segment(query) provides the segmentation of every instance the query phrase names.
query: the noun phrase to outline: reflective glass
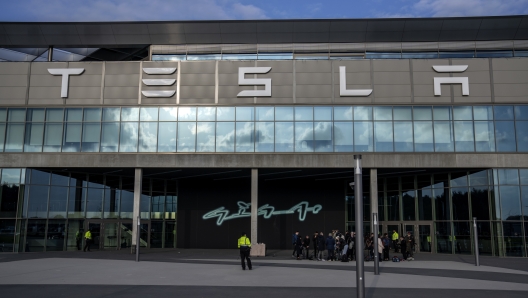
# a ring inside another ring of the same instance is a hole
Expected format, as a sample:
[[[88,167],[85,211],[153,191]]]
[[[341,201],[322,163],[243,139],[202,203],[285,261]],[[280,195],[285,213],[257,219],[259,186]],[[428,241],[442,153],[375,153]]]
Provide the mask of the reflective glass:
[[[89,218],[102,218],[103,202],[103,195],[104,189],[102,188],[89,188],[87,189],[86,208],[86,217]]]
[[[334,152],[354,152],[353,143],[353,126],[352,122],[334,122]]]
[[[525,223],[528,223],[528,186],[521,186],[521,203],[523,210],[523,216]]]
[[[97,121],[97,122],[101,121],[101,108],[85,108],[84,111],[84,121],[87,122],[92,122]]]
[[[28,218],[47,218],[48,205],[49,185],[30,185],[29,188],[28,213]]]
[[[222,54],[222,60],[256,60],[257,58],[257,54]]]
[[[100,152],[117,152],[118,150],[119,131],[120,125],[119,123],[103,123],[102,128],[101,135],[102,133],[101,141],[101,145]]]
[[[400,197],[398,191],[388,191],[387,194],[387,208],[388,220],[391,221],[399,221],[400,219],[399,210],[399,201]]]
[[[514,118],[513,106],[494,106],[494,116],[495,120],[513,120]]]
[[[513,57],[513,51],[509,50],[498,51],[494,51],[478,50],[476,53],[476,57],[479,58],[485,58],[504,57]]]
[[[313,107],[295,107],[295,121],[312,121],[313,119]]]
[[[515,119],[518,120],[528,120],[528,105],[524,105],[520,106],[516,106],[514,107],[515,115]]]
[[[47,123],[45,126],[43,152],[60,152],[62,143],[62,135],[63,123]]]
[[[70,122],[78,122],[82,121],[83,114],[82,113],[82,109],[80,108],[69,108],[65,109],[65,121]]]
[[[314,107],[314,120],[319,121],[331,121],[332,119],[332,107]]]
[[[158,108],[156,107],[144,107],[140,108],[140,121],[158,121]]]
[[[314,152],[313,135],[313,122],[295,122],[295,152]]]
[[[394,150],[393,145],[393,133],[392,122],[374,122],[374,152],[391,152]]]
[[[472,109],[472,107],[470,106],[456,106],[453,108],[454,120],[473,120]]]
[[[494,127],[492,121],[486,122],[488,121],[474,121],[475,137],[475,146],[477,152],[495,152],[495,144]]]
[[[468,177],[466,172],[453,172],[455,173],[451,173],[451,177],[450,186],[452,187],[467,186],[468,184]]]
[[[474,144],[474,138],[473,123],[469,121],[455,121],[454,124],[455,146],[457,152],[471,152],[475,151]]]
[[[443,106],[437,106],[433,107],[433,116],[434,120],[453,120],[451,112],[451,107]]]
[[[500,195],[501,209],[501,215],[502,220],[521,220],[520,192],[519,186],[502,186],[502,184],[499,188]]]
[[[198,107],[197,110],[197,120],[200,121],[215,121],[216,119],[216,108],[214,107]]]
[[[42,150],[44,130],[44,124],[40,123],[27,123],[26,126],[25,138],[24,147],[24,152],[41,152]]]
[[[184,54],[178,55],[174,54],[168,55],[161,55],[157,54],[159,55],[152,55],[152,61],[173,61],[186,60],[186,55]]]
[[[422,107],[418,106],[413,108],[413,117],[415,121],[422,120],[432,120],[432,118],[431,107],[426,107],[428,106]]]
[[[402,54],[402,58],[405,59],[434,59],[438,58],[438,52],[403,52]]]
[[[482,171],[480,171],[473,173],[472,172],[469,176],[469,185],[473,187],[474,186],[479,186],[488,185],[488,177],[487,175],[488,171],[486,170]]]
[[[176,128],[177,122],[160,122],[158,125],[158,152],[176,152]]]
[[[6,125],[4,123],[0,123],[0,152],[3,152],[4,150],[5,132]]]
[[[177,107],[160,107],[159,110],[159,120],[162,121],[176,121],[177,119],[177,114],[178,112]]]
[[[14,184],[11,185],[7,184],[2,184],[0,187],[0,195],[2,199],[0,206],[0,218],[15,218],[17,215],[17,207],[19,206],[18,202],[19,198],[19,192],[23,193],[24,188],[18,185]]]
[[[493,110],[491,106],[474,106],[473,108],[474,120],[493,120]]]
[[[394,122],[394,152],[413,152],[414,148],[413,135],[413,127],[412,122],[400,122]]]
[[[516,121],[515,126],[516,124],[516,127],[517,149],[518,152],[527,152],[528,150],[528,121]]]
[[[10,108],[8,111],[8,122],[24,122],[26,117],[25,118],[26,113],[26,109],[20,108]]]
[[[415,152],[432,152],[434,148],[433,147],[433,134],[432,123],[430,122],[418,121],[420,122],[414,122],[414,130]]]
[[[473,51],[453,51],[451,52],[439,52],[439,58],[474,58],[475,54],[475,52]]]
[[[7,119],[7,111],[4,107],[3,109],[1,108],[0,108],[0,122],[5,122]]]
[[[66,209],[68,198],[68,187],[52,186],[50,190],[49,207],[49,218],[66,218],[66,213],[67,209]]]
[[[372,122],[354,122],[354,152],[373,152],[373,131]],[[356,118],[357,113],[354,117]]]
[[[274,107],[256,107],[256,121],[273,121],[274,119]]]
[[[488,186],[473,186],[469,189],[471,189],[471,203],[472,217],[476,217],[478,221],[479,220],[489,220],[489,211],[490,213],[488,200],[489,193]]]
[[[7,124],[5,142],[5,147],[4,152],[22,152],[24,139],[24,124]]]
[[[314,144],[316,152],[333,152],[332,131],[332,122],[314,122]]]
[[[69,200],[68,205],[68,217],[73,218],[84,218],[84,213],[85,208],[84,206],[86,190],[88,188],[83,188],[75,187],[74,184],[70,184],[68,200]],[[81,181],[78,181],[80,185]]]
[[[275,120],[278,121],[293,121],[293,107],[275,107]]]
[[[515,132],[514,121],[495,121],[495,128],[496,146],[498,152],[516,152]]]
[[[81,134],[82,128],[81,123],[66,123],[64,126],[64,137],[63,141],[62,152],[79,152],[81,143]]]
[[[453,220],[469,220],[469,210],[468,191],[467,187],[458,187],[456,188],[452,188],[451,190],[453,214]]]
[[[448,188],[442,188],[444,187],[436,188],[437,187],[433,188],[433,197],[435,202],[436,220],[449,220],[450,218],[450,210]]]
[[[365,56],[367,60],[368,59],[400,59],[401,57],[401,53],[399,52],[367,52]]]
[[[217,110],[217,121],[235,121],[235,108],[233,107],[218,107]]]
[[[105,187],[104,192],[104,218],[118,218],[120,201],[119,198],[120,192],[118,189],[107,187]],[[117,185],[119,184],[119,177],[106,177],[108,183],[109,180],[115,180]]]
[[[69,182],[69,174],[67,173],[56,173],[56,172],[52,174],[51,179],[51,184],[54,185],[68,186]]]
[[[393,107],[393,110],[394,120],[412,120],[412,107]]]
[[[178,123],[177,146],[177,152],[195,152],[196,132],[196,122],[186,123],[182,123]],[[181,111],[183,108],[178,109]]]
[[[100,145],[100,141],[101,123],[84,123],[83,125],[82,148],[82,152],[99,152]]]
[[[27,111],[26,120],[28,121],[39,122],[43,122],[45,117],[44,110],[43,108],[38,108],[34,109],[28,109]]]
[[[392,107],[380,106],[382,107],[374,107],[374,120],[392,120]]]
[[[255,152],[273,152],[274,150],[275,137],[274,134],[274,122],[257,122],[255,128],[255,142],[256,140],[255,148]]]
[[[20,180],[21,170],[19,169],[7,169],[5,168],[1,170],[2,172],[0,183],[0,184],[4,185],[19,184],[21,179]]]
[[[498,176],[500,185],[519,185],[519,174],[517,169],[497,169]]]
[[[216,122],[216,152],[234,152],[235,138],[235,122]],[[233,115],[234,117],[234,112]]]
[[[504,242],[504,252],[505,256],[524,257],[525,255],[523,246],[522,233],[522,223],[505,222],[502,223],[503,229],[503,234],[504,238],[500,240]]]
[[[261,60],[292,60],[293,58],[293,53],[258,53],[258,59]]]
[[[156,152],[157,148],[157,141],[158,123],[154,122],[140,122],[139,135],[139,152]]]
[[[187,60],[191,61],[192,60],[220,60],[222,56],[221,54],[202,54],[196,55],[187,55]]]
[[[431,220],[433,219],[432,208],[432,189],[430,188],[425,188],[417,191],[418,195],[418,213],[419,215],[418,220]]]
[[[254,121],[254,108],[252,107],[236,107],[236,121]]]
[[[520,178],[520,184],[524,185],[528,185],[528,169],[521,169],[519,170]]]
[[[435,148],[435,152],[454,152],[454,139],[452,127],[452,122],[448,121],[434,121],[434,134]]]
[[[215,122],[197,122],[197,145],[196,152],[215,152]]]
[[[236,152],[255,152],[254,143],[254,122],[236,122]],[[237,119],[238,117],[238,107],[237,109]]]
[[[138,152],[138,122],[121,122],[120,136],[119,140],[120,140],[119,152]]]
[[[40,252],[44,251],[46,241],[45,237],[46,225],[46,220],[27,220],[27,228],[25,248],[25,252]]]
[[[103,108],[102,111],[102,120],[105,121],[119,121],[120,119],[120,108]]]
[[[403,209],[402,207],[403,215],[403,220],[409,221],[413,221],[416,219],[415,216],[415,192],[416,191],[412,190],[411,191],[403,192],[402,195],[402,203]]]
[[[139,119],[139,108],[123,107],[121,110],[121,121],[138,121]]]
[[[280,122],[275,124],[275,152],[293,152],[293,143],[294,129],[293,122]]]
[[[356,106],[354,108],[354,119],[355,121],[364,120],[372,120],[372,107]]]
[[[352,121],[353,119],[353,108],[351,107],[334,107],[334,120],[337,121]]]

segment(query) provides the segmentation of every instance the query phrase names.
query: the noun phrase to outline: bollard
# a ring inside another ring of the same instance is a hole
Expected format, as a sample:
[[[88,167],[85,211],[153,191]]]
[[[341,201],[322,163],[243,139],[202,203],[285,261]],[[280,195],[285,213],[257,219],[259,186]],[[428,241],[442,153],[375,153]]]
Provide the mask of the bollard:
[[[140,218],[138,215],[137,221],[137,225],[136,242],[136,262],[139,262],[139,258],[140,242]]]
[[[477,218],[475,217],[473,217],[473,223],[474,235],[475,259],[475,266],[480,266],[479,257],[479,253],[478,234],[477,226],[476,222]]]

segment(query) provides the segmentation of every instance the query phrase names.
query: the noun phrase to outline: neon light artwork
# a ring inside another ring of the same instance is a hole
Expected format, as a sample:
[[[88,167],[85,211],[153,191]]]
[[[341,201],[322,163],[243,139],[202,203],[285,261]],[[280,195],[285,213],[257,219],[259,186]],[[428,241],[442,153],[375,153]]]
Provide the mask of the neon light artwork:
[[[318,204],[310,207],[308,202],[303,201],[286,210],[275,210],[275,207],[266,204],[258,208],[257,215],[268,219],[272,216],[298,213],[299,217],[299,221],[303,221],[306,219],[306,215],[310,212],[314,214],[318,214],[322,210],[322,206]],[[221,207],[211,211],[203,215],[204,220],[213,218],[217,218],[216,225],[221,226],[224,221],[251,216],[250,208],[252,203],[247,203],[242,201],[238,201],[237,204],[239,208],[237,213],[231,214],[229,210],[225,209],[225,207]]]

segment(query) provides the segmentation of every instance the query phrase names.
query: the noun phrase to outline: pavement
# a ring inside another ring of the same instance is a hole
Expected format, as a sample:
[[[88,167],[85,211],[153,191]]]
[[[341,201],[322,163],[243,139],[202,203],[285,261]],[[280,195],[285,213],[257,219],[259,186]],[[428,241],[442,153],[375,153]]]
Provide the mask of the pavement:
[[[321,295],[318,297],[356,297],[356,262],[327,262],[292,259],[289,251],[267,251],[267,257],[253,257],[253,270],[242,271],[237,250],[156,249],[142,251],[139,262],[135,262],[135,256],[127,251],[61,252],[29,253],[0,253],[0,297],[149,297],[153,296],[224,297],[244,296],[257,297],[297,297],[308,295]],[[481,257],[481,267],[474,266],[474,256],[427,254],[415,254],[415,261],[380,263],[380,275],[373,275],[373,262],[365,262],[365,275],[366,297],[480,297],[528,297],[528,258],[516,258]]]

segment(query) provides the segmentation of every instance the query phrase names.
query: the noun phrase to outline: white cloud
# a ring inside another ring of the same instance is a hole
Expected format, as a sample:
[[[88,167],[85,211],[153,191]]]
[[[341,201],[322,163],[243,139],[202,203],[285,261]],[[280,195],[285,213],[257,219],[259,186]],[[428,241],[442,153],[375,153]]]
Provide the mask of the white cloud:
[[[238,3],[234,3],[232,7],[233,8],[232,10],[235,15],[241,19],[264,19],[268,18],[263,10],[253,5],[245,5]]]
[[[526,14],[528,11],[527,7],[528,1],[524,0],[463,0],[421,0],[412,7],[416,10],[416,12],[437,17],[456,16],[476,16],[499,15],[511,15]]]

